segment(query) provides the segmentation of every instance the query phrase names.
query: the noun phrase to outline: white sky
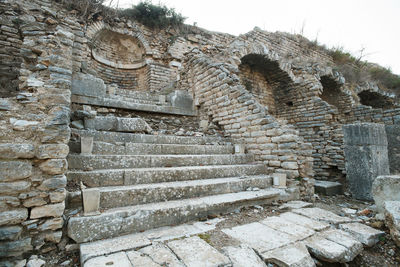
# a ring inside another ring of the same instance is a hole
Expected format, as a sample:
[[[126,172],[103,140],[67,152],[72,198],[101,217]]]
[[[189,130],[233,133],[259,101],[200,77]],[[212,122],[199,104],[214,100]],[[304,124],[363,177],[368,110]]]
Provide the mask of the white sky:
[[[186,23],[191,25],[196,21],[198,26],[212,31],[224,32],[236,35],[245,33],[257,26],[264,30],[272,32],[279,31],[294,33],[300,33],[303,27],[303,33],[308,39],[313,40],[317,39],[320,44],[325,44],[329,47],[342,46],[357,57],[363,47],[366,55],[364,59],[391,68],[394,73],[400,74],[400,0],[333,0],[329,1],[323,0],[248,0],[244,1],[232,0],[200,0],[196,1],[184,0],[152,0],[154,4],[162,3],[168,7],[173,8],[187,18]],[[129,7],[139,2],[139,0],[113,0],[114,3],[119,1],[119,7]]]

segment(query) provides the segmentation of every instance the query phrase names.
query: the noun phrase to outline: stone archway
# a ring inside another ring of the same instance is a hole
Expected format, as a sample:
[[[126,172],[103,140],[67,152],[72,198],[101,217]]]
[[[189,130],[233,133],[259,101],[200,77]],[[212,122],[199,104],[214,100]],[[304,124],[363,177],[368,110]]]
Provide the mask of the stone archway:
[[[366,90],[359,93],[358,92],[358,96],[362,105],[369,106],[373,108],[391,109],[392,108],[396,107],[393,100],[389,97],[381,94],[380,93]]]

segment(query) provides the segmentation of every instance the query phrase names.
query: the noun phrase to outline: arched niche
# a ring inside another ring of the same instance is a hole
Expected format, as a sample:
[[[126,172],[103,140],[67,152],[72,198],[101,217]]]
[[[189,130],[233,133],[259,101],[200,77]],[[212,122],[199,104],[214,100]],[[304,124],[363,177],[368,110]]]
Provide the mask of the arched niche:
[[[276,102],[280,100],[285,95],[285,91],[290,87],[291,80],[287,73],[281,69],[278,62],[271,60],[260,54],[250,54],[241,58],[241,63],[239,66],[239,75],[242,83],[248,91],[252,93],[259,101],[262,104],[268,107],[268,109],[271,114],[276,114],[277,105]],[[290,99],[285,102],[293,104]]]
[[[360,100],[360,103],[363,105],[369,106],[373,108],[378,108],[387,109],[394,108],[395,106],[393,99],[392,99],[377,92],[369,91],[363,91],[357,94]]]
[[[344,113],[348,112],[351,108],[352,103],[351,96],[342,91],[341,86],[335,79],[329,76],[322,76],[320,80],[323,90],[320,96],[321,99],[331,105],[337,108],[339,112]]]

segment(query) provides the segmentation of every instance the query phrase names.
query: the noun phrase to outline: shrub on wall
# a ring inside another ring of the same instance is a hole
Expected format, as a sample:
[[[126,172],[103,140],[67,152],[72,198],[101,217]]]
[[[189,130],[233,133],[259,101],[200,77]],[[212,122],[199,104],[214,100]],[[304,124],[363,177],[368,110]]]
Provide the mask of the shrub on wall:
[[[165,5],[155,5],[148,1],[143,1],[131,8],[124,9],[120,11],[120,16],[135,20],[150,28],[155,29],[160,29],[168,27],[178,27],[182,26],[186,18],[179,13],[177,13],[174,9],[166,7]]]

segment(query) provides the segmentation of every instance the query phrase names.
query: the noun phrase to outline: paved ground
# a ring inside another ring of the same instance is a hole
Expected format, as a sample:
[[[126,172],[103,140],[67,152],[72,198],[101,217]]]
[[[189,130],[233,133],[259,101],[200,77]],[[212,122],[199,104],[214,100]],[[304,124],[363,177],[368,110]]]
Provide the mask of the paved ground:
[[[254,222],[218,229],[214,227],[223,220],[218,218],[209,221],[172,227],[167,227],[104,241],[100,241],[81,245],[81,262],[85,267],[100,266],[223,266],[270,266],[275,264],[279,266],[315,266],[315,259],[325,262],[350,262],[367,247],[375,244],[385,233],[360,223],[358,218],[341,216],[324,209],[313,207],[308,203],[295,201],[285,204],[278,209],[286,211],[274,216],[269,216]],[[224,243],[216,246],[210,242],[214,235],[225,235]]]

